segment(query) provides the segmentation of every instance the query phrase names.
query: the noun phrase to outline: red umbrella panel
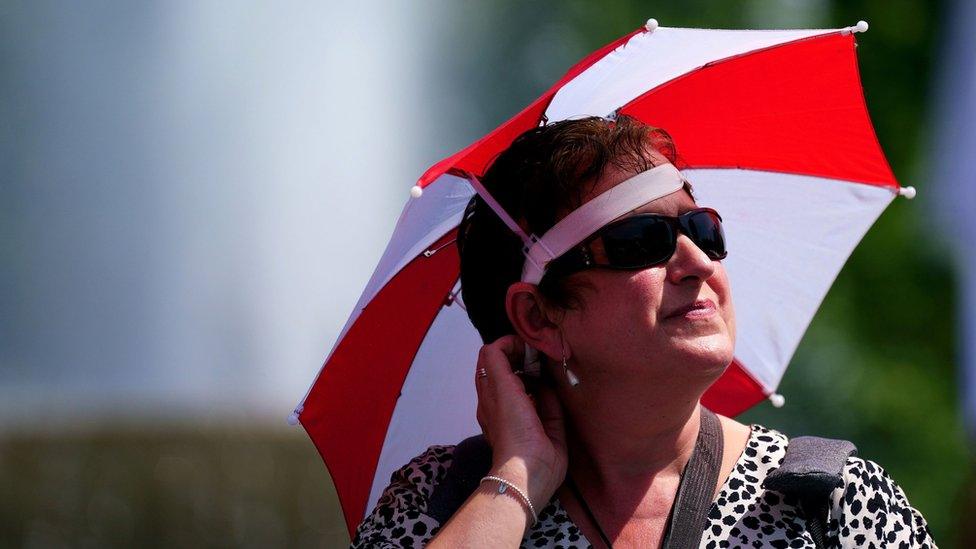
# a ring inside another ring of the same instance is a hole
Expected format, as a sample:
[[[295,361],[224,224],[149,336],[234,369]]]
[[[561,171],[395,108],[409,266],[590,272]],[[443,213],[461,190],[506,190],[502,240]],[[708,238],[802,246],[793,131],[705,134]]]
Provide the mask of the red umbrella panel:
[[[651,23],[588,56],[525,110],[477,142],[430,168],[413,188],[382,259],[309,392],[291,419],[302,422],[330,469],[351,534],[387,484],[391,473],[432,444],[452,444],[478,431],[472,373],[481,341],[467,318],[459,292],[458,254],[453,242],[462,213],[474,190],[462,174],[482,174],[491,160],[519,134],[547,120],[628,114],[669,132],[677,145],[684,176],[693,183],[698,203],[722,212],[730,254],[725,261],[736,309],[738,337],[735,361],[704,396],[703,403],[720,414],[735,415],[774,394],[796,347],[829,288],[852,250],[895,195],[914,193],[899,187],[877,141],[864,100],[856,62],[854,33],[867,25],[831,30],[741,31],[666,28]]]

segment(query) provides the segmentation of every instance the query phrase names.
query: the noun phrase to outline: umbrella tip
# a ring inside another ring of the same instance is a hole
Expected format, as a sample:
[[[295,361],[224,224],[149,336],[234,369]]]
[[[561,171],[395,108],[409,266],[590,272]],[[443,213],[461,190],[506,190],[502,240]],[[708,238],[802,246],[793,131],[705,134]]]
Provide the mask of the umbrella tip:
[[[908,186],[904,187],[900,187],[898,190],[898,195],[902,196],[910,200],[915,198],[917,193],[915,188],[912,186]]]
[[[869,29],[869,25],[865,20],[860,20],[852,29],[853,32],[858,32],[862,33],[867,31]]]
[[[410,190],[410,196],[414,198],[418,198],[422,196],[423,192],[423,188],[418,185],[414,185]]]
[[[658,27],[658,22],[655,18],[651,18],[647,20],[644,26],[647,32],[654,32]]]
[[[303,410],[303,406],[298,406],[287,418],[287,423],[292,426],[299,424],[299,415]]]
[[[768,398],[774,408],[782,408],[785,404],[785,397],[778,393],[772,393]]]

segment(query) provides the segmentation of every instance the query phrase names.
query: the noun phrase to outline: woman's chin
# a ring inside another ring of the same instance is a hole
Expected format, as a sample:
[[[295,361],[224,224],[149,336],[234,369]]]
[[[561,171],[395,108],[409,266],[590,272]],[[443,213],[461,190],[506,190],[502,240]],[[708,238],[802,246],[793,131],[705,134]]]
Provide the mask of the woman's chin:
[[[682,362],[692,368],[703,373],[712,373],[717,372],[719,376],[732,361],[734,357],[734,345],[729,337],[725,334],[712,334],[712,335],[683,340],[675,343],[674,348],[677,353],[682,356]]]

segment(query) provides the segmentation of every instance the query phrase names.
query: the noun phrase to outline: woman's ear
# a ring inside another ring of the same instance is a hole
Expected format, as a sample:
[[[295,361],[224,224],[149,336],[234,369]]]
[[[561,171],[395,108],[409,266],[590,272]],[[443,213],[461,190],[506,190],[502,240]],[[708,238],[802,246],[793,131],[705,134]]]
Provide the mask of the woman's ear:
[[[553,311],[547,306],[536,285],[524,282],[517,282],[510,285],[507,290],[505,304],[508,317],[517,334],[530,346],[538,350],[557,362],[562,360],[564,342],[559,326],[551,320]]]

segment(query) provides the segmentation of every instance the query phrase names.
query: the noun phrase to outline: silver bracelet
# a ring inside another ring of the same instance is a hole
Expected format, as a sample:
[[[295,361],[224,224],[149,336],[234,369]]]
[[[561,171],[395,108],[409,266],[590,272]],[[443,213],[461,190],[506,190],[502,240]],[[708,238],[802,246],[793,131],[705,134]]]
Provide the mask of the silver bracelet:
[[[508,488],[511,488],[518,496],[527,507],[531,514],[533,519],[533,525],[538,519],[537,514],[532,503],[524,492],[514,484],[509,481],[499,477],[491,475],[487,475],[481,479],[480,483],[490,480],[499,483],[499,486],[497,492],[501,494],[505,493]]]

